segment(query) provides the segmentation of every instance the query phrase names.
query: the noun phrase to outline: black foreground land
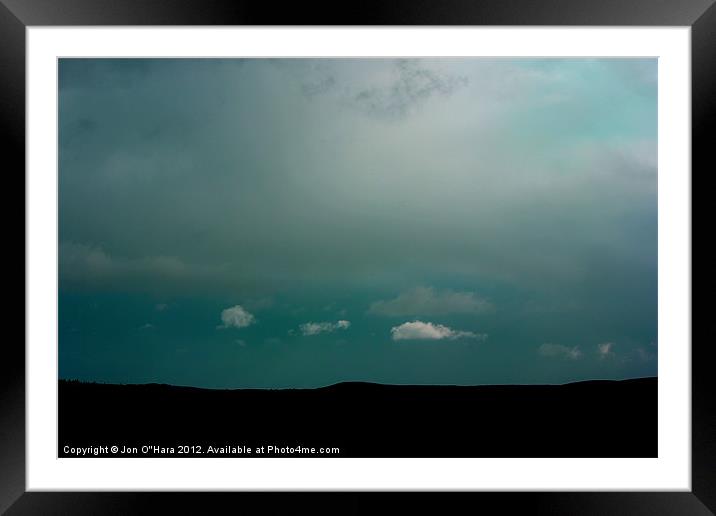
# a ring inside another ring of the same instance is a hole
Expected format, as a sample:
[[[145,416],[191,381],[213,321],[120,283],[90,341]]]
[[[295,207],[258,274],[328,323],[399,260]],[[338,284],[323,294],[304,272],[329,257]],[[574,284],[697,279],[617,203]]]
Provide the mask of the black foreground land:
[[[59,381],[59,457],[71,457],[329,457],[657,457],[657,378],[615,381],[589,381],[563,385],[511,386],[405,386],[364,383],[342,383],[318,389],[243,390],[215,390],[154,384],[120,385]],[[326,453],[322,448],[339,448]]]

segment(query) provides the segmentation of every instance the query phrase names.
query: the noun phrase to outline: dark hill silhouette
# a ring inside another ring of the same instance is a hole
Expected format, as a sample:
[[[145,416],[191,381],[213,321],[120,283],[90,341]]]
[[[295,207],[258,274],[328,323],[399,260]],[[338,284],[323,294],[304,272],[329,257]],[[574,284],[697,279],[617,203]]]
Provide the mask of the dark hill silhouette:
[[[122,456],[187,456],[178,452],[180,446],[201,446],[203,453],[188,456],[259,456],[254,452],[259,446],[294,447],[339,447],[341,457],[657,457],[657,378],[614,381],[591,381],[560,385],[460,386],[384,385],[351,381],[317,389],[257,389],[217,390],[159,384],[123,385],[59,381],[59,457],[72,456],[63,446],[80,447],[103,446],[136,447],[139,451]],[[245,446],[253,449],[251,453],[206,454],[207,447]],[[174,453],[141,453],[144,445],[174,448]],[[307,457],[306,453],[289,456]]]

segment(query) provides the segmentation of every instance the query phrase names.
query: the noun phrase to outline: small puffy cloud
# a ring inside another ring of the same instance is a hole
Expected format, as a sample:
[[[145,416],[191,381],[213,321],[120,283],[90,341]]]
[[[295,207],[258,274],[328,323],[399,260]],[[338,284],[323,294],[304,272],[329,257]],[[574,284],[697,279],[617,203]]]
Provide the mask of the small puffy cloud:
[[[155,328],[154,327],[154,325],[150,323],[146,323],[139,328],[145,330],[146,330]]]
[[[310,322],[299,325],[300,332],[305,336],[311,336],[323,333],[330,333],[339,330],[345,330],[349,328],[351,324],[350,321],[344,320],[340,320],[334,323],[332,322]]]
[[[639,347],[634,350],[635,355],[640,361],[647,362],[653,361],[657,358],[656,354],[652,353],[648,351],[643,347]]]
[[[155,305],[155,310],[161,312],[165,311],[168,307],[168,304],[164,303],[159,303]]]
[[[545,343],[540,346],[538,351],[540,355],[550,357],[560,357],[575,360],[581,358],[582,353],[578,346],[575,346],[571,348],[563,345],[549,343]]]
[[[604,342],[606,343],[601,343],[597,345],[597,351],[599,356],[603,359],[609,357],[614,356],[614,350],[613,352],[614,343],[610,342]]]
[[[474,292],[458,292],[447,289],[439,291],[431,287],[420,286],[405,292],[390,300],[380,300],[371,304],[368,311],[369,314],[394,317],[404,316],[462,314],[477,314],[491,310],[492,306],[490,302],[479,297]]]
[[[221,316],[222,325],[218,326],[218,328],[244,328],[256,322],[254,316],[239,305],[234,306],[223,310]]]
[[[453,340],[461,338],[468,338],[484,340],[487,338],[487,334],[478,334],[471,332],[454,330],[446,326],[429,322],[417,321],[407,322],[395,327],[391,328],[391,335],[393,340],[441,340],[446,339]]]

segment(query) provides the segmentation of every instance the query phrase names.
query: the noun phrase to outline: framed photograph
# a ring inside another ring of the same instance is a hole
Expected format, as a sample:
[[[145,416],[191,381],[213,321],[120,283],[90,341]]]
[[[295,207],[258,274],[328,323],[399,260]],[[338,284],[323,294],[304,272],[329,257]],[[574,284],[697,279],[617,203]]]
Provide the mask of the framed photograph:
[[[8,343],[11,369],[3,396],[2,508],[10,514],[108,512],[202,511],[212,491],[244,501],[250,492],[351,492],[339,499],[309,500],[339,512],[373,510],[375,491],[468,492],[494,507],[556,513],[707,514],[714,510],[714,423],[706,346],[692,338],[691,263],[692,169],[707,167],[708,129],[713,123],[716,10],[709,1],[653,6],[635,0],[616,9],[579,2],[452,2],[420,7],[405,3],[366,6],[350,16],[319,3],[275,12],[251,3],[7,2],[0,7],[3,111],[12,170],[23,170],[25,197],[25,340]],[[204,491],[191,500],[166,493]]]

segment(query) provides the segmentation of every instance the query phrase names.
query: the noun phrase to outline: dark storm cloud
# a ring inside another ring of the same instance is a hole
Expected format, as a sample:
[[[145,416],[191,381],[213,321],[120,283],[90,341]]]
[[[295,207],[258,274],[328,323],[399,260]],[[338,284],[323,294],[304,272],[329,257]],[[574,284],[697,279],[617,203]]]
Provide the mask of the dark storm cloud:
[[[415,108],[433,96],[449,96],[459,88],[468,84],[468,77],[438,72],[422,66],[418,60],[410,59],[395,60],[392,77],[389,84],[382,86],[376,86],[357,92],[352,100],[354,105],[368,114],[379,117],[391,118],[404,117]]]

